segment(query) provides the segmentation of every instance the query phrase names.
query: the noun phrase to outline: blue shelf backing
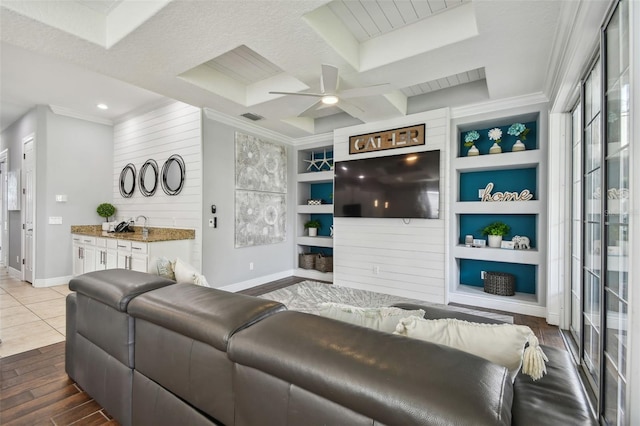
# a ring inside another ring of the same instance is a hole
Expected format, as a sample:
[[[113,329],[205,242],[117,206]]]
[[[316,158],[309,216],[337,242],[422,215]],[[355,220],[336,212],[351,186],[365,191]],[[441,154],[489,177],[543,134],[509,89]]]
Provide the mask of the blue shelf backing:
[[[331,248],[317,247],[309,247],[308,252],[309,253],[314,253],[322,254],[326,256],[333,256],[333,249]]]
[[[465,236],[472,235],[477,239],[486,239],[487,237],[481,234],[482,229],[493,222],[503,222],[511,227],[510,233],[502,238],[509,241],[516,235],[525,236],[530,238],[531,248],[537,247],[536,234],[537,236],[536,215],[530,214],[462,214],[459,221],[460,227],[459,244],[464,244]]]
[[[480,154],[481,155],[489,154],[489,150],[494,142],[488,138],[488,131],[496,127],[502,129],[502,136],[500,145],[503,153],[512,151],[512,147],[518,139],[522,141],[527,150],[537,149],[537,133],[538,127],[536,121],[523,123],[529,132],[524,140],[520,137],[509,135],[507,132],[510,126],[515,123],[515,121],[502,126],[494,126],[484,129],[471,129],[477,131],[480,136],[474,143]],[[459,133],[460,149],[460,156],[466,156],[470,147],[464,146],[465,137],[468,131]]]
[[[310,184],[310,199],[321,199],[324,204],[333,204],[333,182],[325,182],[323,183],[314,183]]]
[[[465,259],[459,259],[460,273],[460,283],[466,285],[483,288],[484,284],[481,278],[481,271],[494,272],[501,272],[513,274],[515,277],[515,291],[521,293],[536,294],[537,268],[535,265],[475,260]]]
[[[534,201],[538,199],[537,186],[537,171],[535,167],[533,168],[485,171],[461,173],[459,181],[460,188],[459,195],[459,201],[480,201],[477,190],[486,188],[487,184],[491,182],[495,185],[490,193],[494,194],[497,192],[516,192],[519,194],[522,190],[527,189],[532,193]]]
[[[318,231],[317,236],[330,236],[330,228],[333,224],[333,214],[310,214],[310,220],[317,220],[321,223],[321,227]]]

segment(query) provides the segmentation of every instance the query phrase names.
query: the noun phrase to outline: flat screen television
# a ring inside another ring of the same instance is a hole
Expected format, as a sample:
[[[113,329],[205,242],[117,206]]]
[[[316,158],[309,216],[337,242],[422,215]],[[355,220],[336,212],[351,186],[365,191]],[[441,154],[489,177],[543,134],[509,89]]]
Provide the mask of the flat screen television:
[[[439,219],[440,150],[434,150],[414,153],[336,162],[334,166],[334,217],[403,218],[416,218]]]

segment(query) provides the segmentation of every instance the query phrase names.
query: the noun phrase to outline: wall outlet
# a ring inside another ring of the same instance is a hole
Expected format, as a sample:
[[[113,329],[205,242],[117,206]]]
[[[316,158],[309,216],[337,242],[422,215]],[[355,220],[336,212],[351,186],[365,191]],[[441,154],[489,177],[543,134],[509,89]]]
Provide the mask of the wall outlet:
[[[212,227],[213,229],[214,225],[214,219],[209,219],[208,224],[209,222],[209,227]]]
[[[19,263],[20,263],[20,257],[18,256],[16,256],[16,262]]]
[[[249,270],[254,270],[254,264],[255,263],[251,262],[249,264]]]
[[[379,265],[378,267],[377,265],[373,267],[373,273],[377,275],[378,273],[379,275],[380,270]]]
[[[481,279],[483,280],[485,279],[486,271],[481,271]]]

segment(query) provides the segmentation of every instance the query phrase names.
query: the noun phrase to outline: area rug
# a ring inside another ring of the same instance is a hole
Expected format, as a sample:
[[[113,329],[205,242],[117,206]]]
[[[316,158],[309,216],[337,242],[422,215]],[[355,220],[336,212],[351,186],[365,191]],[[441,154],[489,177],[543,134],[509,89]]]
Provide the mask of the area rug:
[[[261,298],[277,301],[285,305],[290,310],[305,312],[314,314],[318,312],[317,305],[324,302],[336,302],[361,307],[374,307],[391,306],[397,303],[412,303],[476,315],[496,319],[513,324],[513,317],[506,315],[480,311],[462,307],[442,305],[424,301],[346,287],[307,280],[296,284],[261,295]]]

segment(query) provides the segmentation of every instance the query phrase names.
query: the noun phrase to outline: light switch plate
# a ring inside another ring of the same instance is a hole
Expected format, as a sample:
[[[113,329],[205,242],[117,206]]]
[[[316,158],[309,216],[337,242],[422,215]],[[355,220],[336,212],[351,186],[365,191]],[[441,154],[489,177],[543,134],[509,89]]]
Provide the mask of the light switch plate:
[[[56,225],[62,225],[63,221],[62,222],[62,217],[49,217],[49,224]]]

